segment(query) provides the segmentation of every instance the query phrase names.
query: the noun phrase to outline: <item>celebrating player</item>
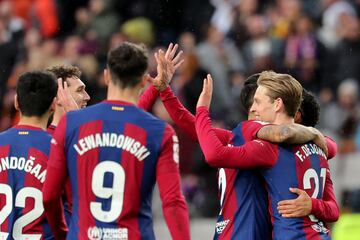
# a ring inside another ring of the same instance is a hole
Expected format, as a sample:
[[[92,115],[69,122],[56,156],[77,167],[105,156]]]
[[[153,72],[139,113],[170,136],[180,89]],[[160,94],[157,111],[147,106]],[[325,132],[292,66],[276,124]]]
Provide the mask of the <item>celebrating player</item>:
[[[290,187],[297,186],[305,191],[314,198],[322,199],[324,187],[332,191],[332,186],[325,187],[330,182],[325,179],[330,177],[326,156],[322,150],[313,143],[292,146],[286,145],[276,145],[260,140],[251,141],[240,147],[228,147],[223,145],[211,127],[208,109],[211,100],[212,84],[211,76],[209,75],[204,81],[204,89],[199,99],[196,118],[196,128],[200,144],[207,161],[210,165],[219,167],[246,168],[262,167],[260,171],[266,181],[269,195],[269,206],[272,217],[274,239],[299,239],[303,237],[315,237],[320,236],[325,239],[329,239],[329,231],[324,227],[323,223],[311,215],[301,218],[283,218],[276,208],[278,201],[295,197],[288,191]],[[263,72],[257,82],[259,86],[256,91],[251,111],[262,120],[268,121],[277,124],[290,124],[294,122],[293,118],[300,104],[302,88],[300,84],[290,76],[285,74],[277,74],[273,72]],[[324,210],[335,212],[333,222],[338,219],[339,212],[336,201],[325,203],[328,208]]]
[[[236,169],[232,168],[220,168],[218,174],[221,209],[216,226],[215,239],[235,239],[239,237],[250,239],[266,239],[270,237],[270,225],[267,207],[267,196],[257,171]],[[169,81],[160,83],[154,80],[154,85],[160,92],[160,97],[169,114],[176,124],[181,128],[195,141],[197,141],[197,137],[195,129],[195,117],[188,111],[183,106],[174,95],[169,86]],[[277,142],[305,142],[317,136],[320,133],[314,129],[312,131],[299,125],[286,125],[280,126],[268,125],[262,127],[257,134],[258,137]],[[243,123],[241,128],[236,128],[233,132],[221,129],[215,129],[217,135],[224,144],[242,144],[246,141],[250,141],[257,136],[245,134],[251,129],[259,123],[250,122]],[[249,111],[253,101],[253,96],[257,87],[257,80],[260,74],[254,74],[247,79],[240,96],[242,106],[245,114],[249,113],[249,119],[255,118]],[[324,211],[320,207],[327,203],[322,202],[322,204],[314,205],[309,209],[315,213],[322,213],[319,217],[324,217],[328,221],[333,217],[330,211]],[[287,205],[287,209],[295,205],[302,213],[309,210],[296,206],[303,198],[302,196],[295,203]],[[244,131],[244,137],[237,138],[233,137],[240,131]],[[331,141],[327,139],[329,150],[333,149],[333,145]],[[161,60],[161,54],[158,54],[157,61]],[[306,203],[311,203],[311,199],[307,199]],[[330,151],[334,157],[335,150]],[[254,214],[249,215],[250,212]]]
[[[63,239],[68,231],[65,223],[60,199],[62,186],[69,172],[73,194],[73,213],[67,239],[85,239],[99,237],[106,239],[154,239],[154,234],[152,226],[151,205],[152,191],[156,180],[159,186],[160,194],[163,204],[163,211],[173,239],[190,239],[187,206],[180,189],[180,179],[178,165],[178,141],[175,133],[169,125],[138,108],[135,104],[138,102],[139,94],[146,81],[147,58],[145,50],[140,46],[129,43],[124,43],[109,53],[104,79],[108,85],[107,100],[101,103],[78,111],[70,112],[61,120],[54,135],[48,169],[48,174],[52,176],[46,180],[44,188],[44,205],[49,222],[57,238]],[[167,52],[167,57],[176,62],[178,58]]]
[[[1,161],[0,170],[0,239],[54,239],[51,232],[44,213],[42,187],[45,180],[47,163],[50,150],[50,144],[51,136],[45,131],[48,120],[55,107],[55,98],[57,91],[57,85],[55,76],[46,72],[27,72],[19,77],[16,90],[15,102],[15,106],[20,112],[20,119],[17,125],[0,134],[0,157]]]

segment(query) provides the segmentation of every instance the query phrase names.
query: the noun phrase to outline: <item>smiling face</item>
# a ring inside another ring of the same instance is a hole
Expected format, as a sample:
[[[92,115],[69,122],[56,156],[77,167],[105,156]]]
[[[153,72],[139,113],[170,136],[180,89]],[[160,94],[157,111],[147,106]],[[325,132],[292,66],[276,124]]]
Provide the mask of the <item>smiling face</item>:
[[[74,76],[66,79],[71,96],[72,96],[79,108],[83,108],[87,106],[87,102],[90,100],[90,96],[88,94],[85,89],[85,85],[79,78]]]
[[[253,103],[250,109],[250,112],[254,115],[256,119],[267,122],[272,123],[275,121],[276,116],[276,112],[278,108],[278,100],[274,100],[269,97],[267,88],[263,86],[258,86],[258,87],[255,93]]]

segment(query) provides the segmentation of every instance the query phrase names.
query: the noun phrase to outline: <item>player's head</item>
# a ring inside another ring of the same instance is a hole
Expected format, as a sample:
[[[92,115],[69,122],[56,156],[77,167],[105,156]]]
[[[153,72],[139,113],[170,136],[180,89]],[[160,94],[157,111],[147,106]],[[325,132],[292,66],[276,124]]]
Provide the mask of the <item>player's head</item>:
[[[287,118],[294,118],[295,114],[297,111],[300,105],[302,97],[302,86],[296,79],[291,76],[287,74],[279,74],[272,71],[265,71],[261,73],[259,78],[257,82],[258,87],[255,93],[254,97],[254,101],[250,111],[254,113],[256,117],[263,121],[274,122],[278,117],[283,116]]]
[[[122,89],[129,88],[133,88],[137,86],[144,81],[145,72],[148,66],[148,57],[147,52],[144,46],[131,43],[127,42],[124,42],[114,49],[108,54],[107,65],[109,71],[110,77],[110,81],[116,86]]]
[[[57,93],[57,87],[58,89],[56,78],[53,74],[45,71],[34,71],[32,72],[27,72],[21,75],[18,80],[16,89],[15,106],[21,113],[22,116],[33,117],[41,117],[48,112],[49,114],[54,107],[54,99]]]
[[[251,114],[250,109],[253,103],[253,99],[255,92],[257,88],[257,81],[260,75],[259,73],[249,76],[244,82],[244,86],[240,94],[240,102],[241,112],[242,110],[243,114],[248,115],[249,120],[250,119],[253,119],[254,117],[252,113]]]
[[[320,106],[314,95],[310,92],[304,89],[303,88],[302,97],[302,101],[299,109],[295,115],[295,122],[303,125],[308,126],[315,127],[318,122],[319,122],[320,114]]]
[[[63,82],[66,82],[71,95],[79,107],[82,108],[86,107],[87,103],[90,99],[90,97],[86,91],[85,89],[85,85],[80,79],[81,73],[80,69],[74,66],[64,66],[60,65],[62,66],[54,66],[50,68],[47,69],[47,71],[52,72],[57,78],[61,78]]]

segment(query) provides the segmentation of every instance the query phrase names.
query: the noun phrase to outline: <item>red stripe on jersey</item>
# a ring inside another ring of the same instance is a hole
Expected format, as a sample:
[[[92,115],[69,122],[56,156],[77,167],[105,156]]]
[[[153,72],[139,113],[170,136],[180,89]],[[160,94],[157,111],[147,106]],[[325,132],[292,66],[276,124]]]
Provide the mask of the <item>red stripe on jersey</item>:
[[[92,191],[92,175],[95,167],[98,163],[99,155],[99,148],[93,148],[88,151],[82,155],[77,154],[77,184],[78,194],[78,217],[79,233],[78,238],[82,240],[82,237],[87,235],[88,228],[96,226],[96,222],[90,211],[90,202],[96,201],[96,197]],[[91,122],[81,125],[78,138],[79,140],[87,136],[98,133],[102,133],[103,123],[101,120]]]
[[[33,166],[33,169],[38,168],[37,166],[41,166],[38,177],[46,169],[47,165],[48,157],[42,152],[34,148],[29,148],[27,159],[30,159],[30,157],[35,158]],[[44,231],[42,226],[42,222],[45,217],[45,213],[43,212],[40,217],[24,227],[22,233],[25,234],[42,234],[44,237]],[[43,183],[32,174],[26,173],[24,181],[24,187],[32,187],[42,191]],[[24,215],[29,212],[37,208],[35,205],[35,201],[34,197],[27,197],[25,201],[25,208],[23,208],[22,215]],[[38,202],[36,204],[43,204],[42,199]]]
[[[227,239],[231,239],[234,227],[234,216],[237,210],[238,205],[237,202],[236,189],[235,182],[238,171],[239,170],[231,169],[225,169],[226,183],[231,184],[231,186],[226,186],[226,190],[223,204],[222,209],[222,213],[223,219],[224,221],[229,220],[228,224],[226,224],[230,226],[225,228],[223,231],[219,236],[218,240]]]
[[[272,199],[270,195],[270,192],[268,188],[268,185],[264,183],[264,187],[267,193],[268,203],[268,210],[270,215],[271,225],[274,226],[275,219],[274,217],[272,205]],[[273,229],[272,231],[272,236],[273,240],[275,237],[275,233]]]
[[[132,154],[128,151],[122,151],[121,164],[125,171],[126,175],[125,180],[125,184],[123,205],[122,212],[118,221],[118,225],[129,229],[128,234],[128,239],[140,239],[141,237],[139,230],[138,216],[139,210],[141,206],[141,187],[143,172],[144,162],[139,160]],[[147,142],[147,133],[144,129],[132,124],[126,124],[124,128],[124,135],[130,137],[139,141],[142,145],[146,146]]]
[[[8,170],[3,171],[1,164],[1,158],[5,158],[6,157],[9,155],[10,145],[5,145],[7,146],[1,146],[0,149],[0,166],[2,170],[0,173],[0,183],[4,184],[8,184]],[[0,227],[0,232],[8,232],[8,218],[6,218],[3,223],[0,223],[1,229]],[[6,197],[4,194],[0,194],[0,209],[4,209],[2,208],[7,204],[13,204],[11,203],[6,203]],[[11,232],[10,235],[11,237]]]

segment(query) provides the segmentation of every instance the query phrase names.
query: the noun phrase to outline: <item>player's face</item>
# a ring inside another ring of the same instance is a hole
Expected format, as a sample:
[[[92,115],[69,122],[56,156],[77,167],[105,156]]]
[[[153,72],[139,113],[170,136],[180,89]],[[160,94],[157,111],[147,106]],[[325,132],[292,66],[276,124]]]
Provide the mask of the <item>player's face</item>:
[[[263,86],[259,86],[256,91],[254,96],[254,100],[251,109],[250,107],[250,111],[256,119],[267,122],[271,123],[275,121],[276,105],[275,101],[270,98],[267,93],[268,90],[264,87]]]
[[[75,77],[70,77],[72,78],[67,78],[67,81],[69,85],[69,88],[71,95],[77,104],[80,108],[83,108],[87,106],[87,102],[90,100],[90,96],[88,94],[85,89],[85,85],[79,78]]]

